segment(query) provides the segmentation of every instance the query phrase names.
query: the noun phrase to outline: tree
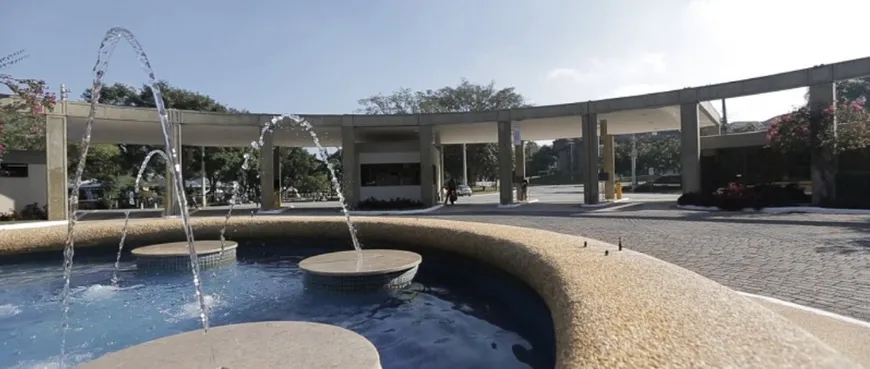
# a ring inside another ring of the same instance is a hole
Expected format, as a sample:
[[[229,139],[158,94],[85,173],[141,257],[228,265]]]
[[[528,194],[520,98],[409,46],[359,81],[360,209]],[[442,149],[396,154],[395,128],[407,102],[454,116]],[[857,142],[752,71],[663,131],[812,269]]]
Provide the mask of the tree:
[[[837,156],[845,151],[862,150],[870,146],[870,113],[866,104],[870,95],[870,76],[846,81],[838,81],[835,86],[836,102],[830,106],[810,106],[809,92],[805,95],[807,104],[779,117],[768,127],[767,134],[768,146],[783,153],[809,152],[811,157],[811,171],[813,194],[813,203],[817,205],[829,205],[836,201]]]
[[[528,106],[524,97],[516,92],[514,88],[496,88],[494,82],[484,85],[474,84],[463,78],[458,85],[444,87],[439,89],[413,92],[404,87],[388,95],[379,94],[359,100],[361,107],[360,111],[366,114],[412,114],[458,112],[472,112],[515,108]],[[468,174],[470,180],[496,178],[498,165],[498,144],[468,144],[467,151]],[[460,178],[462,174],[462,154],[460,145],[446,145],[444,152],[444,171],[453,177]]]
[[[209,191],[213,192],[218,188],[213,184],[240,181],[241,192],[253,192],[253,186],[258,186],[256,164],[258,160],[256,151],[248,154],[253,156],[249,161],[252,165],[246,170],[240,169],[246,148],[206,148],[205,156],[206,178],[211,184]],[[159,84],[166,108],[186,110],[217,112],[242,112],[242,111],[226,107],[207,95],[173,86],[162,80]],[[119,83],[104,85],[101,90],[99,103],[119,106],[156,107],[151,85],[144,85],[138,89],[132,86]],[[163,149],[163,147],[153,147],[145,145],[121,144],[119,165],[127,172],[137,172],[147,153],[156,148]],[[202,175],[201,171],[202,157],[202,148],[183,148],[188,154],[182,162],[186,173]],[[147,172],[149,176],[163,172],[162,168],[165,164],[162,159],[155,157],[149,165]],[[90,101],[92,91],[88,89],[81,94],[83,99]]]
[[[45,123],[44,112],[53,110],[55,103],[55,95],[48,92],[45,82],[37,79],[19,79],[7,74],[0,74],[0,83],[8,88],[13,94],[14,99],[0,102],[0,162],[6,149],[31,150],[44,148]],[[27,57],[22,50],[0,58],[0,69],[19,62]]]
[[[528,166],[526,171],[528,175],[539,175],[548,174],[550,169],[558,161],[558,156],[552,145],[545,145],[535,150],[530,150],[529,161]]]
[[[320,169],[323,162],[303,148],[287,148],[282,151],[281,162],[282,186],[293,187],[301,193],[325,192],[329,190],[329,176]]]
[[[328,177],[332,175],[329,171],[329,169],[326,164],[330,163],[335,173],[336,179],[340,184],[342,180],[343,169],[342,158],[342,151],[343,150],[339,149],[334,152],[328,155],[325,161],[321,159],[318,168],[318,170],[326,175],[327,175],[327,178],[331,180],[332,179]],[[331,190],[331,183],[330,185],[330,192]]]
[[[867,102],[870,97],[870,77],[863,77],[849,80],[837,81],[835,87],[837,102],[841,105],[848,105],[854,102],[856,102],[868,109]],[[809,101],[809,91],[805,95],[805,100]]]
[[[635,143],[635,148],[637,152],[636,167],[638,175],[644,175],[651,168],[657,173],[665,173],[673,171],[677,171],[681,168],[680,155],[680,142],[678,137],[657,137],[646,134],[638,134]],[[615,169],[617,173],[624,174],[631,174],[631,140],[623,140],[617,141],[614,149],[615,157]]]

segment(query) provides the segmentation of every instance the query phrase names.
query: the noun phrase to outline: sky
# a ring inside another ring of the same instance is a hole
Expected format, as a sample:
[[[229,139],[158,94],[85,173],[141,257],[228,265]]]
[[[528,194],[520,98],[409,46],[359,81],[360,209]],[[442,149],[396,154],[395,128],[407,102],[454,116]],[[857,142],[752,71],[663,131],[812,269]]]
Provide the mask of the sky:
[[[24,49],[31,57],[2,71],[16,76],[45,79],[54,90],[66,83],[75,99],[90,84],[98,47],[107,29],[118,26],[131,30],[144,47],[158,77],[180,87],[204,93],[229,106],[258,113],[351,113],[359,108],[358,100],[375,94],[387,94],[401,87],[422,90],[458,84],[462,77],[479,84],[494,81],[498,87],[513,87],[535,105],[566,103],[684,88],[788,71],[870,55],[865,36],[870,1],[862,0],[609,0],[445,0],[433,1],[369,0],[365,1],[225,0],[153,0],[141,3],[112,0],[65,0],[9,1],[0,4],[0,55]],[[796,90],[728,100],[728,121],[769,119],[802,102],[804,90]],[[124,43],[115,50],[105,81],[139,85],[147,80],[131,48]]]

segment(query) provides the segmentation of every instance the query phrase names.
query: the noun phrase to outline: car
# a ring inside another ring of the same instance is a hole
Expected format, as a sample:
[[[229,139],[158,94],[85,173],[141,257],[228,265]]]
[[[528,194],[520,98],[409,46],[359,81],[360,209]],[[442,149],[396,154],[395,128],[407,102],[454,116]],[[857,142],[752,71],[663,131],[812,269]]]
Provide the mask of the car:
[[[471,196],[473,192],[470,186],[466,185],[459,185],[457,189],[457,195],[460,196]]]

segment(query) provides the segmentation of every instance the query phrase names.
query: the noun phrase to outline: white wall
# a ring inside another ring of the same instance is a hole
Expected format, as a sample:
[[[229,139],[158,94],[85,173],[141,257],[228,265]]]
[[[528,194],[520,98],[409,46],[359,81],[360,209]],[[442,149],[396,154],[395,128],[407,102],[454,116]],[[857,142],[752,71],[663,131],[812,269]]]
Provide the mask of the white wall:
[[[0,177],[0,213],[6,213],[15,210],[21,210],[26,206],[35,202],[42,206],[46,205],[47,199],[47,172],[45,164],[28,164],[28,178],[16,178]]]
[[[404,163],[420,163],[420,157],[419,152],[414,152],[406,151],[404,152],[359,152],[359,161],[361,165],[366,164],[381,164]]]
[[[418,150],[419,144],[415,141],[400,141],[396,142],[361,143],[357,145],[359,165],[370,164],[413,163],[420,163],[420,155]],[[388,200],[398,198],[403,198],[417,201],[421,201],[421,190],[420,186],[362,186],[360,189],[360,199],[363,200],[373,198],[380,200]]]

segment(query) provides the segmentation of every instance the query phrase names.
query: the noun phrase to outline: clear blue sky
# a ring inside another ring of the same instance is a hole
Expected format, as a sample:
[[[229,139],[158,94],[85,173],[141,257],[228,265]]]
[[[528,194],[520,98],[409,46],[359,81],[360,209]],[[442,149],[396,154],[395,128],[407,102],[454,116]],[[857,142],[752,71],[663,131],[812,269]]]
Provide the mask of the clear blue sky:
[[[43,78],[54,87],[66,82],[75,98],[90,84],[91,71],[101,37],[111,26],[123,26],[133,31],[147,50],[159,77],[181,87],[203,92],[232,107],[264,113],[349,113],[358,107],[356,100],[377,93],[388,93],[402,86],[414,89],[437,88],[458,82],[463,76],[481,84],[494,80],[499,86],[514,86],[536,104],[562,103],[712,83],[865,56],[870,52],[837,35],[864,33],[862,18],[870,12],[870,2],[831,0],[824,5],[781,0],[625,0],[603,1],[569,0],[310,1],[151,0],[143,3],[113,0],[70,0],[23,1],[7,0],[0,7],[0,55],[24,48],[31,58],[3,71],[19,77]],[[729,115],[734,119],[766,119],[801,101],[802,91],[729,106]],[[117,48],[106,81],[139,84],[145,80],[128,46]],[[836,35],[816,31],[837,28]],[[821,48],[803,47],[816,41]]]

